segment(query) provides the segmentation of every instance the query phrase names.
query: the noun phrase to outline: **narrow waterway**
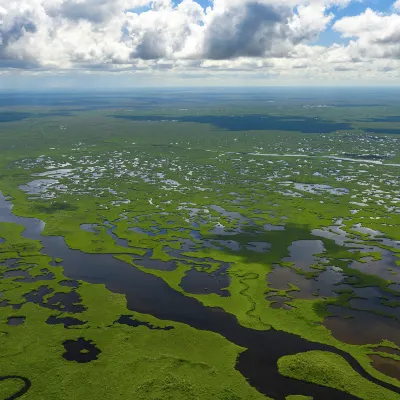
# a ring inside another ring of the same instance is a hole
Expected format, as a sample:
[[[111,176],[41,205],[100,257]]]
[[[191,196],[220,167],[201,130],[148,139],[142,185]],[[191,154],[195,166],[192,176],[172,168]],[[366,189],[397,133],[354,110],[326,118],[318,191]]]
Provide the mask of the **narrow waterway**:
[[[198,301],[173,290],[163,280],[139,270],[106,254],[89,254],[69,248],[62,237],[52,236],[42,236],[43,222],[36,219],[19,217],[12,214],[12,204],[0,193],[0,222],[13,222],[25,226],[24,237],[41,241],[44,247],[42,252],[55,258],[62,258],[65,277],[75,280],[81,280],[92,283],[103,283],[112,292],[124,294],[127,299],[127,305],[130,310],[153,315],[160,319],[184,323],[200,330],[206,330],[220,334],[230,341],[247,349],[238,357],[236,369],[247,378],[248,382],[260,392],[276,400],[284,400],[287,395],[300,394],[310,396],[317,400],[338,400],[357,399],[357,397],[337,390],[284,377],[280,375],[277,369],[277,360],[283,356],[313,350],[329,351],[343,356],[356,371],[369,380],[398,393],[400,389],[392,385],[381,382],[365,372],[356,360],[349,355],[333,347],[307,341],[298,336],[272,329],[265,331],[256,331],[241,326],[233,315],[204,306]]]

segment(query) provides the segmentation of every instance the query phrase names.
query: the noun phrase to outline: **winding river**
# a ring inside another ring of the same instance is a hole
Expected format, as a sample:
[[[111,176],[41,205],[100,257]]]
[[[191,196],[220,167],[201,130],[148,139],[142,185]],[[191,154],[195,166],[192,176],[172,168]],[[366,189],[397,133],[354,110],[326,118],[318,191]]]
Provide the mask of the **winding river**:
[[[184,323],[197,329],[210,331],[221,335],[230,341],[247,349],[238,357],[236,368],[258,391],[276,400],[284,400],[287,395],[300,394],[310,396],[317,400],[343,400],[358,399],[356,397],[341,391],[284,377],[279,374],[277,367],[277,360],[284,356],[312,350],[327,351],[341,355],[360,375],[377,384],[400,394],[400,389],[390,384],[382,382],[368,374],[352,356],[333,347],[308,341],[298,336],[273,329],[266,331],[257,331],[241,326],[233,315],[203,305],[198,301],[173,290],[161,279],[141,271],[128,264],[116,259],[110,254],[90,254],[69,248],[62,237],[41,235],[45,224],[38,219],[18,217],[12,214],[12,204],[0,193],[0,222],[12,222],[25,226],[23,236],[30,239],[40,240],[43,246],[42,253],[63,260],[64,275],[68,278],[98,284],[105,284],[109,291],[126,295],[128,308],[133,311],[150,314],[160,319]],[[22,377],[25,383],[30,381]]]

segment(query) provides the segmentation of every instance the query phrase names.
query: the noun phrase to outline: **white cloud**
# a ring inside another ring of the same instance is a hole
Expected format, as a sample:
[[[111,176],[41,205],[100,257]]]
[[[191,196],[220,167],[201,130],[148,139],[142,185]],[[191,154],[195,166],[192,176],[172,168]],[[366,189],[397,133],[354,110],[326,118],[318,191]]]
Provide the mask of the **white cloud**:
[[[400,14],[382,14],[369,9],[357,16],[343,18],[333,24],[333,28],[348,40],[348,44],[337,43],[329,47],[317,46],[313,44],[320,34],[331,27],[333,19],[332,5],[346,7],[352,0],[222,0],[216,0],[205,10],[194,0],[184,0],[177,5],[168,0],[0,0],[0,69],[68,70],[123,71],[187,74],[222,74],[235,71],[245,74],[335,79],[346,74],[353,77],[385,75],[397,78],[398,60],[400,56]],[[148,11],[134,13],[135,9],[146,6]],[[393,4],[393,9],[400,9],[400,0]]]
[[[0,26],[1,44],[0,55],[3,66],[16,65],[71,68],[83,64],[131,64],[136,59],[228,59],[247,56],[258,57],[286,56],[295,44],[311,39],[324,30],[331,19],[330,15],[325,14],[326,8],[323,2],[315,0],[285,1],[278,3],[268,0],[251,1],[247,0],[215,0],[213,6],[204,11],[198,3],[192,0],[183,0],[178,6],[174,6],[171,0],[14,0],[0,0]],[[140,14],[125,11],[149,4],[151,9]],[[298,9],[292,8],[300,3]]]
[[[349,59],[359,60],[364,59],[395,58],[400,58],[400,14],[395,14],[389,15],[376,12],[368,8],[363,14],[352,17],[346,17],[338,21],[334,24],[334,28],[341,33],[343,37],[352,38],[345,51]]]

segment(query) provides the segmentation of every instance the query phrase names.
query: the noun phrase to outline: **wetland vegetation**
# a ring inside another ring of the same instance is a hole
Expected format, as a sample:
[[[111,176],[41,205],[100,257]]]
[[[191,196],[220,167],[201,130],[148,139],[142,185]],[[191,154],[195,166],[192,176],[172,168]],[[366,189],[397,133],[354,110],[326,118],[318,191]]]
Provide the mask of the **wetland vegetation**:
[[[400,134],[399,100],[392,92],[365,99],[360,93],[282,93],[272,90],[263,92],[145,91],[135,94],[72,94],[11,96],[0,100],[0,336],[0,399],[53,400],[115,398],[138,399],[273,399],[277,400],[312,399],[400,399]]]

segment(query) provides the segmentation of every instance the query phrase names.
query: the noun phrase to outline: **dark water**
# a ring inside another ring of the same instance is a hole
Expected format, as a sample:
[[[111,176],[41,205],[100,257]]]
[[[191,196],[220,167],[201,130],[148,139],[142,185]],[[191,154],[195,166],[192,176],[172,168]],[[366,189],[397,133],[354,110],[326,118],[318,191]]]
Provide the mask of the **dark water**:
[[[31,117],[31,113],[21,112],[1,112],[0,115],[0,122],[11,122],[18,121],[29,118]]]
[[[64,328],[67,328],[75,326],[83,325],[87,322],[86,321],[82,321],[76,318],[72,317],[64,317],[50,316],[46,321],[47,324],[52,325],[56,325],[60,324],[64,325]]]
[[[87,363],[97,359],[101,352],[91,340],[87,340],[83,338],[79,338],[78,340],[68,340],[62,343],[66,351],[63,355],[63,358],[69,361],[75,361],[81,363]]]
[[[27,271],[23,270],[15,269],[11,269],[13,270],[9,270],[4,273],[3,277],[5,278],[22,277],[20,278],[26,277],[26,278],[30,277],[30,275]]]
[[[304,271],[308,272],[313,271],[311,267],[314,264],[318,263],[321,259],[315,255],[325,252],[324,246],[322,241],[318,240],[298,240],[300,241],[295,241],[290,245],[288,249],[290,253],[290,257],[282,259],[283,262],[290,262],[294,263],[296,267]]]
[[[400,346],[400,323],[398,320],[379,315],[369,312],[361,310],[354,310],[333,305],[328,307],[328,311],[334,315],[325,319],[324,324],[332,333],[334,337],[343,342],[356,345],[377,344],[381,343],[382,339],[387,339]]]
[[[329,267],[327,267],[325,271],[321,272],[318,277],[311,279],[306,278],[304,275],[300,275],[290,268],[284,267],[278,265],[273,267],[272,271],[268,275],[267,282],[272,291],[275,289],[278,290],[290,290],[289,283],[295,285],[298,290],[290,291],[290,297],[301,299],[314,299],[317,297],[336,297],[337,295],[334,291],[339,289],[338,285],[343,279],[343,275]]]
[[[197,301],[171,289],[164,281],[150,274],[144,273],[128,264],[115,259],[111,255],[89,254],[69,249],[61,237],[40,236],[44,224],[35,219],[16,217],[11,214],[10,204],[0,194],[0,221],[16,222],[25,226],[24,237],[41,240],[44,247],[43,252],[55,258],[58,257],[63,259],[64,274],[71,280],[82,280],[92,283],[103,283],[111,291],[124,294],[127,299],[127,307],[133,311],[150,314],[160,319],[185,323],[197,329],[218,333],[234,343],[247,349],[239,356],[236,367],[247,379],[250,384],[262,393],[277,400],[284,400],[287,395],[298,394],[311,396],[316,400],[356,399],[356,397],[337,390],[299,381],[281,376],[277,369],[277,360],[283,356],[313,350],[329,351],[343,356],[356,371],[373,382],[399,393],[400,389],[374,378],[364,371],[357,361],[346,353],[333,347],[305,340],[298,336],[273,329],[265,331],[257,331],[241,326],[235,317],[220,310],[206,307]],[[68,341],[64,344],[66,351],[64,358],[80,362],[86,362],[96,358],[100,350],[92,343],[83,339],[76,341]]]
[[[199,271],[193,268],[194,269],[189,270],[186,274],[182,279],[180,286],[184,291],[188,293],[199,294],[205,294],[214,293],[220,296],[225,297],[230,297],[230,292],[223,288],[227,288],[229,286],[230,282],[229,276],[220,274],[219,273],[213,274],[206,272]]]
[[[20,382],[22,387],[15,393],[6,399],[4,400],[15,400],[27,393],[31,386],[31,384],[30,380],[24,377],[18,376],[13,376],[15,375],[11,376],[0,376],[0,382],[9,380],[14,381],[18,381]]]
[[[59,284],[62,286],[73,287],[77,288],[79,286],[79,282],[71,280],[64,280],[59,282]]]
[[[7,324],[10,326],[18,326],[24,324],[26,317],[9,317],[7,321]]]
[[[381,372],[398,380],[400,380],[400,361],[395,360],[393,359],[382,357],[378,355],[371,355],[369,356],[373,362],[372,364],[374,368]]]
[[[351,125],[347,123],[341,123],[308,117],[298,116],[286,116],[282,117],[268,115],[221,116],[197,116],[193,115],[189,116],[179,116],[175,117],[154,115],[144,116],[116,115],[115,118],[124,119],[135,121],[148,121],[159,122],[163,121],[176,122],[185,122],[210,124],[222,129],[226,129],[232,131],[271,130],[294,131],[299,131],[305,133],[328,133],[340,130],[352,129]]]
[[[147,322],[139,321],[132,318],[134,317],[127,315],[121,315],[119,319],[116,322],[120,324],[127,325],[133,327],[145,326],[151,330],[163,330],[167,331],[175,329],[173,326],[169,326],[163,327],[155,326]]]
[[[377,347],[373,349],[376,351],[390,354],[394,354],[400,357],[400,350],[394,349],[393,348],[380,346],[381,347]]]
[[[273,308],[277,309],[282,308],[288,310],[290,310],[294,308],[286,303],[291,301],[292,299],[285,296],[271,295],[270,295],[266,297],[267,300],[271,302],[270,307]]]
[[[42,307],[63,312],[75,313],[79,313],[84,312],[86,308],[81,304],[81,299],[79,295],[74,291],[66,293],[55,293],[53,289],[51,289],[46,286],[42,286],[35,290],[34,290],[24,295],[27,302],[29,302],[40,305]],[[54,293],[51,297],[46,299],[44,302],[44,297],[49,295]]]

